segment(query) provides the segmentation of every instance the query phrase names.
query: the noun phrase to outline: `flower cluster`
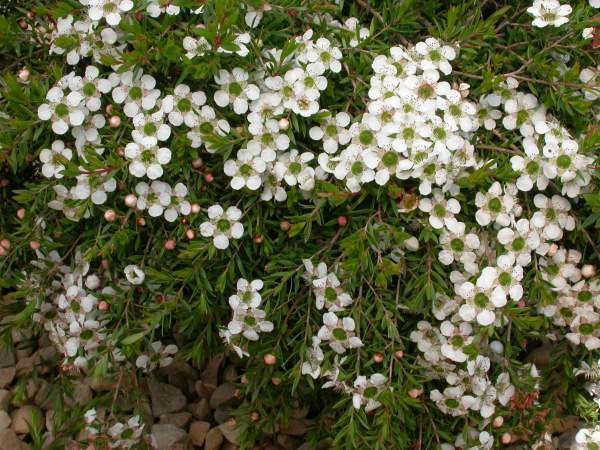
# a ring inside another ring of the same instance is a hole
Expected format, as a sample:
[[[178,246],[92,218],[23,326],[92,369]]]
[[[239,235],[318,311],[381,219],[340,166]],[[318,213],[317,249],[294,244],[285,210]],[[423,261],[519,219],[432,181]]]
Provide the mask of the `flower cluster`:
[[[257,279],[250,282],[243,278],[237,280],[237,293],[229,297],[229,304],[233,312],[233,316],[226,328],[220,330],[219,334],[224,341],[237,353],[240,358],[244,356],[249,356],[247,349],[247,341],[257,341],[261,332],[271,332],[274,327],[273,323],[265,319],[266,315],[265,311],[259,308],[262,302],[262,298],[259,292],[263,286],[262,280]]]
[[[41,325],[48,333],[50,339],[64,356],[62,365],[67,370],[87,371],[91,367],[98,356],[102,355],[110,357],[111,363],[121,363],[125,358],[106,328],[103,313],[115,291],[110,287],[101,288],[101,280],[96,274],[89,274],[89,265],[78,252],[76,255],[74,268],[66,265],[55,250],[46,255],[37,250],[38,259],[32,263],[36,269],[27,276],[26,283],[43,287],[43,297],[29,299],[37,305],[33,320]],[[43,278],[48,273],[52,275],[50,284]]]
[[[321,348],[321,343],[326,342],[336,355],[343,355],[348,350],[362,347],[363,343],[356,333],[355,320],[348,316],[340,317],[335,313],[344,313],[353,302],[352,297],[344,291],[338,278],[334,272],[329,272],[326,264],[322,262],[315,267],[311,260],[304,260],[305,278],[308,282],[315,297],[317,310],[322,310],[324,306],[328,312],[323,314],[323,325],[312,339],[312,346],[307,352],[306,360],[302,363],[301,370],[302,374],[309,374],[314,380],[321,376],[330,380],[323,384],[323,388],[332,388],[351,395],[354,407],[358,410],[362,405],[368,413],[382,404],[377,400],[378,396],[389,387],[387,378],[383,374],[375,373],[368,378],[360,374],[351,385],[339,379],[341,367],[346,358],[335,357],[333,368],[322,373],[321,367],[325,359],[325,354]]]
[[[126,449],[131,448],[140,442],[144,429],[144,425],[141,421],[141,416],[133,416],[124,422],[113,421],[108,424],[105,416],[107,412],[103,410],[99,411],[93,408],[86,411],[84,416],[86,425],[86,431],[88,432],[89,440],[98,443],[95,445],[105,445],[109,448],[121,448]]]

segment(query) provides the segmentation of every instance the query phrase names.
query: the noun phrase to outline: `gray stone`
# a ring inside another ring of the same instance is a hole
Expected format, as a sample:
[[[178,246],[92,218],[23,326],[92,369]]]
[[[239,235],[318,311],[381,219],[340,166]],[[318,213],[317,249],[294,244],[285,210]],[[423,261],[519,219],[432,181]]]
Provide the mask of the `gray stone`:
[[[9,428],[12,420],[6,411],[0,411],[0,430],[4,430]]]
[[[186,428],[190,422],[192,418],[192,414],[189,412],[181,412],[175,413],[164,414],[160,416],[160,424],[171,424],[176,426],[180,428]]]
[[[28,434],[31,425],[34,429],[38,429],[42,427],[42,419],[44,416],[42,412],[38,407],[31,405],[25,405],[18,409],[12,413],[12,421],[11,430],[18,434]]]
[[[26,444],[22,443],[17,436],[15,432],[9,429],[0,431],[0,450],[19,450],[27,448]]]
[[[233,385],[229,383],[225,383],[217,387],[213,393],[210,398],[210,404],[211,408],[215,409],[221,406],[227,405],[233,402],[236,397],[237,388]]]
[[[223,442],[223,435],[221,430],[217,427],[210,429],[206,436],[204,450],[216,450],[220,448]]]
[[[239,442],[239,428],[235,424],[235,422],[231,423],[227,422],[218,426],[225,439],[229,442],[238,446]]]
[[[161,415],[180,411],[185,407],[187,402],[186,397],[182,394],[181,390],[173,386],[155,381],[151,381],[149,384],[152,402],[152,410],[155,417],[160,417]]]
[[[209,431],[210,427],[210,423],[203,421],[196,421],[191,424],[189,431],[190,439],[192,444],[199,447],[203,446],[207,435]]]
[[[12,395],[9,390],[4,389],[0,389],[0,410],[3,411],[8,411],[8,407],[10,403],[12,396]]]
[[[232,408],[228,407],[218,407],[214,412],[214,419],[218,424],[222,424],[226,422],[231,416],[232,418]]]
[[[32,355],[33,351],[31,348],[27,347],[25,348],[20,348],[22,349],[17,348],[15,351],[16,359],[19,360],[26,358]]]
[[[47,409],[50,407],[52,399],[50,395],[50,386],[48,382],[42,379],[43,380],[39,380],[39,386],[36,394],[33,401],[34,401],[35,405],[43,409]]]
[[[16,365],[15,355],[14,351],[10,348],[4,347],[0,347],[0,368],[12,367]]]
[[[226,442],[222,445],[221,450],[238,450],[240,447],[227,441],[224,441]]]
[[[286,434],[294,436],[302,436],[307,433],[310,427],[311,423],[309,420],[303,419],[298,419],[290,418],[287,427],[282,426],[281,431]]]
[[[195,418],[201,421],[208,419],[212,413],[208,399],[202,398],[196,403],[190,404],[188,408]]]
[[[0,371],[0,388],[4,388],[11,384],[11,383],[14,379],[16,374],[16,368],[14,367],[8,367],[6,368],[1,368]]]
[[[185,442],[187,438],[187,433],[183,430],[171,424],[154,424],[152,427],[152,437],[157,450],[172,450],[175,444]]]
[[[224,369],[223,374],[223,379],[225,382],[229,382],[231,383],[235,382],[238,376],[237,370],[236,370],[235,366],[231,365],[229,365]]]
[[[218,382],[219,369],[225,356],[221,355],[218,355],[210,359],[205,369],[202,373],[200,378],[195,385],[195,389],[198,395],[202,398],[210,398],[216,388],[217,388]]]
[[[301,443],[302,442],[298,439],[288,435],[283,434],[279,434],[276,439],[278,444],[286,450],[296,450],[300,447]]]
[[[75,385],[73,393],[73,398],[76,404],[83,406],[87,405],[92,399],[93,394],[91,388],[87,384],[83,383],[79,383]]]

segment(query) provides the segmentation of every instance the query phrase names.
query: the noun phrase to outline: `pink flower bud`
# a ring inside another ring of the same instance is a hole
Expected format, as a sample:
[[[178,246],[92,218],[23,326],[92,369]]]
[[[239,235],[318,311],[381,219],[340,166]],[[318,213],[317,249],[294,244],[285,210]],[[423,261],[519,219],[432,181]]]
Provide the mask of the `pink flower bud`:
[[[198,203],[193,203],[191,206],[191,213],[196,214],[198,214],[200,211],[201,210],[200,205],[196,204]]]
[[[29,245],[32,250],[36,250],[40,248],[40,243],[37,241],[30,241]]]
[[[137,197],[133,194],[128,194],[127,196],[126,194],[124,201],[127,207],[132,207],[132,208],[136,206],[137,202]]]
[[[18,74],[19,79],[24,82],[28,81],[30,74],[29,70],[25,68],[24,68],[20,70]]]
[[[105,301],[100,301],[98,305],[98,309],[101,311],[107,311],[109,307],[108,303]]]
[[[276,364],[277,359],[276,358],[274,355],[270,354],[266,354],[263,358],[265,364],[270,366]]]
[[[26,214],[26,212],[24,208],[20,208],[17,212],[16,215],[19,220],[23,220],[25,218]]]
[[[586,264],[582,267],[581,272],[584,278],[590,278],[594,277],[596,273],[596,269],[594,265],[588,264]]]
[[[114,210],[110,209],[104,212],[104,219],[108,222],[114,222],[116,218],[116,214]]]
[[[288,119],[287,118],[283,118],[278,121],[279,128],[282,130],[286,130],[288,129],[290,124]]]
[[[174,250],[176,247],[176,243],[173,239],[169,239],[164,242],[164,248],[167,250]]]
[[[496,428],[497,428],[501,427],[504,423],[504,419],[502,416],[498,416],[494,418],[493,422],[493,426]]]
[[[121,122],[121,120],[119,116],[114,115],[109,118],[109,126],[112,128],[116,128],[120,126]]]
[[[415,398],[419,397],[422,393],[422,390],[420,389],[411,389],[408,393],[410,397],[414,399]]]
[[[511,434],[507,432],[508,433],[504,433],[501,438],[501,442],[506,445],[511,443],[512,438]]]
[[[7,239],[2,239],[0,242],[0,246],[7,250],[9,250],[11,246],[11,244],[9,240]]]

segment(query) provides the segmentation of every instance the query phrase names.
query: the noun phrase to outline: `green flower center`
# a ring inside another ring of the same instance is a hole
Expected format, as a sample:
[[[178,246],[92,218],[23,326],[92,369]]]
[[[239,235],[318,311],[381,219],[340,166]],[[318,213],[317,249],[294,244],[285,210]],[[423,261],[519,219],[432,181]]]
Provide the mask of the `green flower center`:
[[[85,96],[89,97],[95,94],[96,92],[96,88],[94,84],[91,82],[89,82],[85,84],[83,88],[83,92]]]
[[[344,341],[347,339],[347,335],[345,330],[341,328],[336,328],[332,330],[332,334],[335,339],[339,341]]]
[[[224,232],[228,231],[231,227],[231,225],[229,221],[225,219],[220,219],[217,223],[217,229],[222,232]]]
[[[382,160],[383,164],[387,167],[393,167],[397,164],[398,160],[398,155],[394,152],[387,152],[383,155]]]
[[[366,388],[365,389],[363,393],[364,397],[368,398],[372,398],[376,396],[378,392],[378,389],[374,386],[370,386]]]
[[[540,168],[538,163],[534,161],[530,161],[527,165],[526,168],[526,172],[530,175],[534,175],[538,173]]]
[[[374,136],[372,132],[368,130],[363,130],[359,135],[359,139],[360,143],[366,146],[371,145],[374,141]]]
[[[302,165],[300,163],[296,162],[292,162],[289,166],[289,171],[294,175],[296,175],[300,173],[302,169]]]
[[[480,308],[484,308],[488,305],[489,301],[488,297],[485,294],[481,293],[477,293],[474,299],[474,304]]]
[[[500,274],[498,279],[500,283],[500,285],[505,287],[510,285],[512,281],[512,279],[511,275],[505,272],[504,272]]]
[[[237,97],[238,96],[242,93],[242,87],[239,83],[235,82],[234,82],[229,85],[229,93],[232,95]]]
[[[334,288],[330,287],[327,287],[325,290],[324,295],[327,300],[331,302],[335,301],[337,298],[337,293]]]
[[[462,252],[464,249],[464,243],[461,239],[457,238],[454,238],[450,243],[450,245],[453,251],[458,252]]]
[[[185,98],[183,98],[178,101],[177,105],[177,109],[180,111],[185,112],[189,112],[191,109],[192,105],[189,99]]]
[[[62,104],[58,104],[55,109],[55,112],[58,117],[64,117],[68,115],[69,113],[69,109],[67,105],[60,103]]]
[[[443,205],[439,204],[436,204],[433,209],[434,215],[437,217],[445,217],[446,213],[446,209]]]
[[[499,213],[502,209],[502,205],[501,201],[497,198],[493,198],[488,202],[488,206],[489,210],[495,213]]]
[[[148,123],[144,125],[143,130],[145,135],[153,135],[156,133],[157,129],[156,125],[153,123]]]
[[[525,240],[522,238],[520,237],[514,240],[512,245],[514,250],[519,251],[523,250],[525,246]]]
[[[132,100],[136,100],[136,101],[141,99],[143,95],[143,93],[142,89],[138,86],[133,86],[129,91],[129,96]]]
[[[560,155],[557,159],[556,161],[557,165],[560,169],[568,169],[571,165],[571,158],[567,155]]]
[[[352,174],[356,176],[362,174],[363,170],[363,166],[362,162],[358,161],[357,161],[352,164],[351,169]]]

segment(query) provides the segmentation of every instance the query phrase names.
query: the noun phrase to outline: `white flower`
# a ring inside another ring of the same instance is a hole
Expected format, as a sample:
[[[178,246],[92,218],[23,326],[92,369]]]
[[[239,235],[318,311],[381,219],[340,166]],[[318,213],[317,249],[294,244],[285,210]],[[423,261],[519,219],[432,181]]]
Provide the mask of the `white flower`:
[[[174,16],[180,14],[181,10],[179,6],[173,4],[169,1],[165,2],[161,0],[150,0],[146,8],[146,10],[150,16],[155,18],[160,16],[163,13]]]
[[[462,263],[466,271],[472,274],[476,273],[478,270],[475,251],[480,248],[480,242],[479,238],[476,234],[472,233],[465,234],[465,223],[456,221],[447,225],[447,231],[444,231],[440,237],[439,241],[443,249],[438,253],[438,258],[442,264],[449,265],[456,261]]]
[[[258,9],[254,8],[252,5],[248,4],[246,5],[247,11],[244,18],[246,25],[252,28],[257,27],[261,21],[263,17],[264,12],[271,10],[271,6],[267,3],[263,3]]]
[[[137,184],[135,189],[138,196],[136,207],[141,210],[150,209],[150,215],[154,217],[160,216],[163,212],[165,207],[170,203],[170,194],[166,188],[166,183],[155,181],[150,185],[144,182],[141,182]]]
[[[176,86],[172,95],[168,95],[163,98],[161,102],[161,109],[167,116],[170,123],[174,126],[179,126],[183,124],[190,128],[199,124],[198,112],[206,102],[206,94],[202,91],[191,92],[191,89],[186,84],[181,84]]]
[[[132,136],[135,142],[141,143],[143,146],[147,147],[156,146],[159,141],[166,141],[171,136],[171,130],[170,126],[164,123],[164,117],[163,112],[160,110],[150,114],[140,113],[133,117],[132,122],[135,128],[132,132]]]
[[[530,223],[538,229],[542,238],[547,240],[554,241],[562,239],[563,234],[563,230],[572,231],[575,227],[575,221],[573,217],[568,214],[571,208],[569,201],[561,196],[553,195],[551,199],[542,194],[536,194],[534,197],[534,204],[538,209],[531,218]]]
[[[516,202],[516,199],[508,185],[505,188],[504,194],[502,187],[499,182],[494,182],[486,194],[479,192],[476,194],[475,203],[478,208],[475,217],[478,223],[483,226],[487,226],[493,221],[505,228],[511,224],[512,216]]]
[[[88,112],[87,108],[83,105],[83,97],[78,91],[72,92],[65,96],[63,88],[56,86],[49,90],[46,96],[47,103],[40,105],[38,109],[38,116],[41,120],[46,121],[51,120],[53,132],[60,135],[65,134],[68,130],[70,126],[74,127],[82,124]]]
[[[212,237],[214,246],[219,250],[223,250],[229,247],[229,238],[240,239],[244,231],[244,227],[239,221],[242,215],[241,211],[237,208],[231,205],[225,212],[219,204],[209,207],[207,211],[209,220],[202,223],[200,227],[200,232],[203,237]]]
[[[347,317],[339,319],[334,312],[328,312],[323,315],[323,326],[319,329],[318,336],[320,340],[328,342],[330,346],[336,353],[340,354],[344,353],[347,349],[357,348],[362,346],[363,344],[359,337],[356,336],[354,319]]]
[[[200,37],[196,39],[190,36],[186,36],[183,40],[183,48],[187,51],[185,56],[189,59],[192,59],[197,56],[201,56],[213,48],[205,37]]]
[[[138,368],[142,369],[146,372],[150,372],[159,367],[168,367],[173,361],[173,355],[177,354],[178,348],[175,344],[171,344],[164,346],[161,341],[155,341],[150,346],[150,353],[146,354],[144,353],[138,356],[135,363]]]
[[[534,0],[533,5],[527,8],[527,12],[534,17],[531,25],[542,28],[551,25],[558,27],[568,22],[568,16],[572,10],[571,6],[567,4],[561,5],[558,0]]]
[[[52,143],[51,149],[42,149],[39,156],[41,162],[43,163],[42,168],[42,173],[46,178],[50,178],[54,177],[58,179],[63,178],[65,167],[64,165],[66,161],[70,161],[72,157],[72,153],[71,149],[65,147],[63,140],[57,140]]]
[[[459,213],[461,209],[460,203],[456,199],[452,198],[446,200],[442,191],[436,188],[433,192],[433,198],[424,198],[419,201],[419,209],[425,212],[429,213],[429,223],[436,229],[441,229],[445,227],[449,227],[457,223],[454,215]]]
[[[542,244],[540,236],[527,219],[520,219],[511,227],[504,228],[498,231],[497,238],[499,243],[503,245],[506,250],[515,257],[517,264],[521,266],[528,266],[531,262],[531,251],[537,251],[542,255],[547,251],[547,245]]]
[[[94,112],[99,110],[101,106],[101,95],[110,92],[113,87],[108,79],[99,78],[99,69],[94,66],[87,66],[85,70],[85,77],[75,76],[70,78],[68,82],[69,88],[72,91],[77,91],[83,96],[87,110]]]
[[[228,176],[232,177],[230,184],[233,189],[238,190],[247,187],[251,190],[257,190],[262,184],[262,175],[265,171],[267,166],[265,162],[260,155],[260,146],[248,146],[247,148],[243,148],[238,151],[236,160],[227,160],[224,165],[224,173]]]
[[[228,323],[227,330],[233,335],[241,335],[250,341],[254,341],[258,340],[260,332],[270,332],[275,328],[272,322],[265,320],[266,314],[264,311],[257,308],[247,308],[245,309],[239,308],[234,310],[233,319]]]
[[[312,336],[312,347],[307,350],[307,360],[303,362],[301,368],[301,372],[303,375],[308,374],[314,379],[318,378],[321,372],[320,364],[324,360],[324,356],[323,352],[320,347],[321,340],[316,336]]]
[[[355,409],[359,409],[363,404],[365,407],[365,412],[369,412],[381,406],[381,404],[377,399],[378,395],[386,389],[387,379],[383,374],[375,373],[368,378],[364,376],[358,376],[353,385],[352,397],[352,402]]]
[[[127,279],[131,284],[136,285],[141,285],[144,281],[145,277],[145,273],[136,265],[129,265],[125,267],[124,272]]]
[[[260,89],[254,84],[248,83],[249,74],[241,68],[236,67],[230,72],[221,69],[215,77],[215,81],[221,88],[215,92],[214,97],[215,103],[220,107],[225,107],[232,103],[233,109],[236,114],[245,114],[248,110],[248,101],[258,100],[260,93]]]
[[[345,112],[339,112],[334,116],[329,113],[327,119],[319,126],[312,127],[309,131],[309,136],[314,140],[323,140],[323,148],[325,152],[332,154],[337,152],[339,145],[347,145],[351,139],[351,134],[346,128],[350,123],[350,115]]]
[[[118,25],[121,20],[121,14],[129,11],[133,8],[134,4],[132,0],[80,0],[81,4],[88,6],[88,15],[91,20],[96,21],[100,21],[103,17],[109,25],[114,26]]]
[[[146,176],[152,180],[159,178],[163,175],[163,165],[168,164],[171,159],[171,152],[168,148],[155,146],[146,147],[136,142],[126,144],[124,154],[130,160],[129,165],[129,172],[136,177],[140,178]]]
[[[76,177],[77,183],[70,191],[72,198],[79,200],[91,199],[92,203],[99,205],[103,204],[108,200],[107,193],[116,191],[117,185],[116,180],[107,174],[106,175],[90,173],[82,173]]]
[[[307,164],[314,159],[314,154],[309,152],[305,152],[301,154],[295,148],[286,153],[282,154],[278,159],[274,167],[274,172],[278,179],[283,179],[288,185],[293,186],[298,185],[301,190],[308,191],[313,190],[315,183],[315,170]]]
[[[336,47],[332,45],[328,38],[320,37],[315,41],[313,45],[310,45],[304,50],[303,55],[308,63],[307,68],[307,72],[315,74],[322,74],[325,70],[329,70],[334,73],[338,73],[341,71],[342,67],[340,60],[342,59],[342,52]]]
[[[263,300],[259,292],[263,286],[262,280],[257,279],[250,282],[243,278],[237,280],[237,293],[229,297],[229,306],[235,311],[239,309],[258,308]]]
[[[135,76],[132,71],[128,71],[121,74],[113,73],[109,76],[109,80],[115,87],[112,92],[112,97],[116,104],[125,103],[123,111],[128,117],[133,118],[142,110],[148,111],[155,107],[160,94],[159,90],[155,89],[156,81],[151,75],[144,74],[140,71]]]
[[[435,38],[428,38],[423,42],[418,42],[415,46],[415,50],[420,58],[419,63],[423,71],[432,70],[439,70],[446,75],[451,74],[452,68],[448,61],[454,60],[456,56],[456,52],[452,47],[443,45]]]

